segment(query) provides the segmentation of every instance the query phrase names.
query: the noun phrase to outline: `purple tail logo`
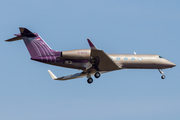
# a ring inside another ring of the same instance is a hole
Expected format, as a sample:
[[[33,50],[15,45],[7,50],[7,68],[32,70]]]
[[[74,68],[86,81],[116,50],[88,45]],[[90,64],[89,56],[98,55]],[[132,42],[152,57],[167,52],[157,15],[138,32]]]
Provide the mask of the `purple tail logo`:
[[[25,43],[28,50],[32,58],[33,57],[40,57],[51,56],[55,55],[53,53],[53,51],[42,39],[37,33],[36,36],[37,37],[30,37],[32,38],[26,37],[22,37],[24,42]]]
[[[33,33],[27,29],[25,28],[19,28],[21,33],[22,34],[18,34],[15,36],[21,36],[24,42],[25,43],[28,50],[32,58],[37,57],[53,56],[54,54],[53,52],[55,51],[51,49],[43,40],[37,33]]]
[[[57,57],[61,56],[61,51],[55,51],[50,48],[46,43],[37,33],[33,33],[27,29],[26,28],[22,28],[20,27],[19,29],[21,33],[19,34],[15,34],[16,37],[6,40],[6,41],[10,42],[19,40],[23,39],[24,42],[31,56],[31,59],[41,61],[47,61],[45,62],[51,61],[51,62],[56,60],[56,56]]]

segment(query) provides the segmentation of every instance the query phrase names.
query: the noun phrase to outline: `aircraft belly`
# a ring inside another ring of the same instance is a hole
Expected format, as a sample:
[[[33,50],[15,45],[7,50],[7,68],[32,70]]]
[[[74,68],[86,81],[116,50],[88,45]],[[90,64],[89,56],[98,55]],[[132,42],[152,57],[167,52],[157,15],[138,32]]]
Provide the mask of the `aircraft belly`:
[[[85,70],[86,69],[87,61],[89,60],[65,60],[59,59],[52,62],[47,62],[43,60],[37,60],[33,59],[33,60],[44,63],[57,66],[69,68],[78,69]]]

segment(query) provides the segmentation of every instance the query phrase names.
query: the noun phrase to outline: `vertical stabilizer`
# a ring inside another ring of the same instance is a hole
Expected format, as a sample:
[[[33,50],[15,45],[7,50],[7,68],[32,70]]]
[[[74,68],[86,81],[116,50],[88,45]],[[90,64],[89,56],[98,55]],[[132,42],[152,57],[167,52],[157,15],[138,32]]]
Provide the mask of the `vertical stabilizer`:
[[[32,58],[37,57],[51,56],[55,55],[53,53],[53,51],[46,43],[37,33],[33,33],[27,29],[25,28],[19,28],[21,33],[21,36],[30,54]]]
[[[31,31],[26,28],[24,28],[20,27],[19,30],[20,30],[20,34],[14,34],[16,37],[11,38],[5,41],[10,42],[15,41],[23,39],[24,42],[31,56],[32,61],[33,60],[36,60],[42,62],[47,62],[51,61],[51,62],[56,60],[56,56],[57,57],[61,56],[61,51],[55,51],[50,48],[44,40],[43,42],[43,39],[36,33],[31,32]]]

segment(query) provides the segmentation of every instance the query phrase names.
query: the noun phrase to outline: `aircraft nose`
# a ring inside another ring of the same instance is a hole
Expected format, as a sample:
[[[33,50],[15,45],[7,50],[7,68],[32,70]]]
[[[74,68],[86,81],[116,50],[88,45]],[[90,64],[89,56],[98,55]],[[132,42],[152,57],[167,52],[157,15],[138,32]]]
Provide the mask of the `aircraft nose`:
[[[172,67],[175,67],[177,65],[171,62],[168,64]]]

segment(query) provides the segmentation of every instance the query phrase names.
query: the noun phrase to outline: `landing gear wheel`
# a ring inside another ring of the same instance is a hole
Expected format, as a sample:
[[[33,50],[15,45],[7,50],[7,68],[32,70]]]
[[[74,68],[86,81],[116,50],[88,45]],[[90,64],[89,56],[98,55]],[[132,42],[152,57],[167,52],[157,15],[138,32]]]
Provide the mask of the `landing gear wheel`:
[[[96,72],[94,76],[96,77],[94,78],[98,78],[102,75],[98,72]]]
[[[165,75],[162,75],[161,78],[164,79],[165,79]]]
[[[94,81],[93,80],[92,78],[88,78],[87,82],[90,84]]]

